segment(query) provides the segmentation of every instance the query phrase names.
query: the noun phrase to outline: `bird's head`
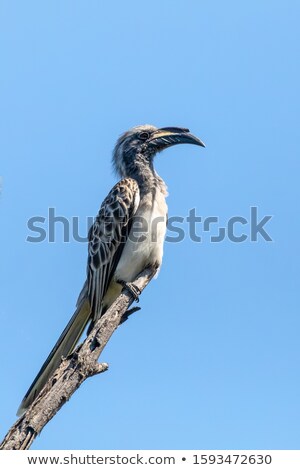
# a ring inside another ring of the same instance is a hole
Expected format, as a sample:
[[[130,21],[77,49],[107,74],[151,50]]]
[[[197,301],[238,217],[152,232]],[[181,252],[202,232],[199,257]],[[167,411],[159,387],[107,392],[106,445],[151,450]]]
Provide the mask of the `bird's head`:
[[[185,143],[197,145],[205,147],[204,143],[199,139],[190,133],[189,129],[176,127],[157,128],[151,125],[142,125],[133,128],[123,134],[117,141],[113,154],[113,163],[117,172],[121,177],[130,176],[134,171],[137,166],[152,166],[153,159],[155,154],[171,146]]]

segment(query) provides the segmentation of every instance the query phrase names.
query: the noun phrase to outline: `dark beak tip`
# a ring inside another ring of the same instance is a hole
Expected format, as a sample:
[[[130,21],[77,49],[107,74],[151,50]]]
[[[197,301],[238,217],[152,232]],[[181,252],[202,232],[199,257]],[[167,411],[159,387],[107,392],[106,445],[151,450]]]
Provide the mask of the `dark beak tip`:
[[[195,145],[200,146],[204,148],[206,147],[206,146],[202,140],[201,140],[197,137],[192,134],[189,133],[188,135],[190,138],[191,139],[189,143],[191,143]]]

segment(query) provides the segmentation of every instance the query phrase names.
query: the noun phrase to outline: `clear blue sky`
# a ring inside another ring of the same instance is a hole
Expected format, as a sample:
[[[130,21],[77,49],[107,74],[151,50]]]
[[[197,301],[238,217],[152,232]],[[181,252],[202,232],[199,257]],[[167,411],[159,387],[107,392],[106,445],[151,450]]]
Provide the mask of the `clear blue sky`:
[[[136,124],[188,127],[207,144],[206,150],[190,146],[177,146],[157,156],[156,167],[169,186],[169,215],[185,216],[193,206],[202,217],[218,216],[223,224],[234,215],[248,218],[251,206],[258,206],[259,216],[274,215],[266,227],[274,242],[257,241],[210,243],[208,234],[203,234],[203,243],[195,243],[187,237],[180,244],[166,243],[162,272],[141,296],[142,310],[117,331],[101,358],[110,364],[109,371],[86,382],[37,438],[32,449],[132,449],[255,448],[286,449],[299,448],[300,421],[299,262],[299,2],[270,0],[236,1],[157,1],[13,1],[0,1],[1,85],[1,170],[3,188],[0,201],[1,221],[0,243],[1,249],[1,396],[0,429],[2,436],[13,422],[19,402],[72,313],[85,276],[87,246],[83,243],[64,243],[59,229],[55,243],[27,243],[27,220],[34,215],[47,216],[48,207],[55,207],[58,215],[83,217],[95,215],[101,202],[115,181],[110,162],[112,149],[119,134]]]

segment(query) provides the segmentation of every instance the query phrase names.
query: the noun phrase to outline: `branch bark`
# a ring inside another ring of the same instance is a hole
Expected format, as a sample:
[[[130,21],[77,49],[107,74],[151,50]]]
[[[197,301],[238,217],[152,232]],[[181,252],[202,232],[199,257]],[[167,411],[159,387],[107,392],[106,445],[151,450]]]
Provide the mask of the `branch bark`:
[[[120,295],[104,315],[96,323],[92,331],[82,344],[77,347],[71,355],[63,359],[59,368],[55,371],[30,407],[15,423],[10,429],[0,445],[0,450],[22,450],[29,449],[35,438],[86,379],[107,370],[109,364],[97,362],[99,357],[114,331],[128,318],[127,310],[134,300],[134,295],[125,287]],[[157,270],[155,267],[149,267],[139,274],[134,284],[141,292],[155,275]]]

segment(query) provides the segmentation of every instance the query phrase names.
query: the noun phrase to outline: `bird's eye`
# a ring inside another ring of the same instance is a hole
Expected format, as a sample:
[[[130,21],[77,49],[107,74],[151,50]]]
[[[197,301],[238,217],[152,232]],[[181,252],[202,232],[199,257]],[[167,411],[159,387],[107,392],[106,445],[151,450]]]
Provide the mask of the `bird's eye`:
[[[147,140],[149,137],[149,133],[147,132],[142,132],[139,134],[139,138],[142,140]]]

